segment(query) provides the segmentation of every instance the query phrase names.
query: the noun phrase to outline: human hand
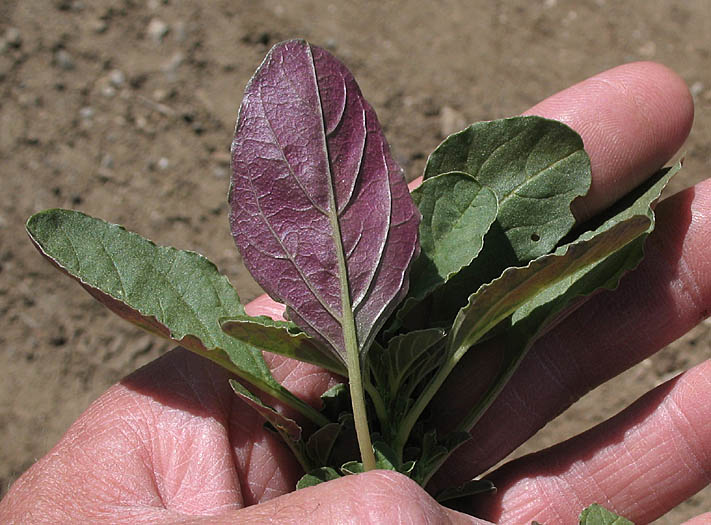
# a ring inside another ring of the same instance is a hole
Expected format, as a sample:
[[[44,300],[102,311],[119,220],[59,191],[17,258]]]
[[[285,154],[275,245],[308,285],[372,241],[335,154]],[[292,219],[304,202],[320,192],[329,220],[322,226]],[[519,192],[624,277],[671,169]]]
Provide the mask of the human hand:
[[[349,520],[366,523],[433,522],[477,522],[442,508],[405,476],[381,471],[352,476],[289,494],[301,473],[287,449],[263,428],[262,420],[233,394],[227,382],[228,374],[208,361],[177,348],[112,387],[83,414],[54,449],[19,478],[0,505],[0,522],[222,522],[327,523]],[[492,466],[585,392],[651,354],[690,329],[708,314],[711,303],[711,183],[705,182],[658,205],[658,229],[649,240],[644,264],[625,278],[618,292],[598,294],[536,344],[505,390],[474,431],[475,438],[459,450],[438,476],[453,484]],[[589,432],[535,456],[514,461],[489,476],[500,490],[470,503],[472,512],[499,523],[571,523],[583,507],[597,501],[636,521],[648,522],[706,485],[711,467],[711,363],[705,363],[651,392],[628,410]],[[688,91],[679,78],[661,66],[647,63],[623,66],[601,74],[550,98],[528,112],[564,121],[581,134],[594,167],[591,192],[575,206],[576,216],[581,220],[604,208],[670,159],[686,138],[694,115]],[[329,374],[310,365],[271,356],[275,377],[308,402],[317,403],[319,395],[335,380]],[[468,390],[475,363],[467,361],[449,386],[466,405],[474,393]],[[263,298],[248,306],[248,314],[280,314],[280,307]]]

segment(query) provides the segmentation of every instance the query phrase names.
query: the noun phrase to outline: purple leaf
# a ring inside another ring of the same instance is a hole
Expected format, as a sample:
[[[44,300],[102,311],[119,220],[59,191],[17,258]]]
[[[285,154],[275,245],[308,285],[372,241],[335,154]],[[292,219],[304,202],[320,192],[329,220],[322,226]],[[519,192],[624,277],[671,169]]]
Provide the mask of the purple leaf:
[[[246,88],[232,145],[231,228],[236,243],[251,274],[273,298],[286,304],[289,317],[309,334],[330,345],[345,362],[343,323],[352,318],[355,324],[358,348],[363,351],[407,290],[407,275],[411,263],[419,251],[417,240],[419,213],[409,194],[401,169],[393,160],[373,108],[366,103],[351,73],[330,54],[301,40],[281,43],[272,49]]]

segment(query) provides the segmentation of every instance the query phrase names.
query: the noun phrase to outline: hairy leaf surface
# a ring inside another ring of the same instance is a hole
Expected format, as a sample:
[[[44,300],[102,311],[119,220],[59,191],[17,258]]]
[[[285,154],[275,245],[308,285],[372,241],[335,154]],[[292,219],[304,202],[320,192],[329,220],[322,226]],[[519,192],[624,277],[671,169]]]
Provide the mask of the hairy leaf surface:
[[[496,196],[492,190],[483,186],[469,174],[462,172],[449,172],[429,178],[411,193],[422,215],[420,226],[420,241],[421,253],[415,262],[411,274],[411,288],[408,296],[414,299],[421,299],[464,267],[469,265],[479,253],[483,245],[484,236],[497,216],[498,208]]]
[[[538,258],[525,267],[508,268],[500,277],[471,296],[468,306],[462,309],[455,320],[450,338],[449,345],[453,355],[459,355],[482,338],[484,334],[522,305],[547,287],[552,286],[581,270],[590,267],[621,248],[646,231],[650,223],[647,217],[635,217],[618,224],[592,239],[569,245],[563,254],[552,254]]]
[[[79,282],[90,294],[116,314],[150,332],[172,340],[182,346],[216,362],[262,390],[288,403],[318,421],[326,419],[296,398],[273,378],[259,350],[224,334],[218,323],[218,318],[243,314],[244,310],[236,291],[211,262],[197,253],[158,245],[117,225],[71,210],[51,209],[39,213],[28,219],[27,230],[37,249],[57,267]]]
[[[522,266],[531,260],[550,251],[570,230],[575,221],[569,206],[575,198],[586,193],[591,181],[590,163],[579,135],[562,123],[537,117],[516,117],[494,121],[477,123],[462,131],[447,138],[431,155],[425,171],[425,182],[451,170],[467,172],[478,182],[495,193],[498,204],[497,217],[484,236],[482,248],[472,245],[478,255],[471,263],[453,273],[421,303],[409,297],[398,314],[399,321],[410,329],[417,327],[450,327],[459,309],[467,304],[468,297],[482,285],[496,279],[508,267]],[[469,245],[461,244],[460,249],[465,250]]]
[[[419,214],[410,197],[402,172],[391,156],[373,109],[367,104],[349,70],[328,53],[303,41],[290,41],[274,46],[248,85],[238,119],[232,150],[233,173],[230,191],[230,222],[235,241],[251,274],[273,298],[286,304],[288,316],[310,335],[328,344],[345,364],[344,324],[353,318],[359,350],[366,348],[392,309],[407,291],[407,275],[411,262],[416,255]]]
[[[590,164],[580,136],[567,126],[560,122],[529,115],[473,124],[468,128],[447,138],[430,156],[425,171],[425,179],[450,171],[462,171],[470,174],[482,185],[494,191],[498,200],[499,209],[497,219],[520,263],[548,253],[575,224],[575,219],[570,209],[571,202],[588,191],[590,184]]]
[[[422,363],[421,357],[445,337],[445,331],[438,329],[428,329],[419,331],[414,331],[394,337],[390,340],[386,349],[379,348],[372,350],[369,355],[373,372],[377,380],[377,386],[387,393],[389,398],[395,398],[408,376],[417,375]],[[422,370],[423,374],[429,370]]]

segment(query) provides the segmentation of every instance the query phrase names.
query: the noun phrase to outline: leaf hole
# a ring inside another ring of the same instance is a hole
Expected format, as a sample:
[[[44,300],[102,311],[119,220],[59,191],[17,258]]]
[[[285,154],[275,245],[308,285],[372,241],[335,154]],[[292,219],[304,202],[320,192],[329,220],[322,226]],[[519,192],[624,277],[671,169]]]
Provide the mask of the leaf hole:
[[[540,235],[536,233],[533,233],[531,236],[531,240],[535,242],[539,241],[540,239]]]

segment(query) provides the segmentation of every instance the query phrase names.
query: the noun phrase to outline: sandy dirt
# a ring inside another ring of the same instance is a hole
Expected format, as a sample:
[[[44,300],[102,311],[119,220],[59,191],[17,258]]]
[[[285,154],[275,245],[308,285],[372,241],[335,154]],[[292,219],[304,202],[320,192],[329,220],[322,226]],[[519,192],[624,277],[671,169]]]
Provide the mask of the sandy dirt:
[[[676,70],[689,84],[697,104],[696,122],[686,146],[686,169],[672,185],[675,191],[710,176],[711,163],[711,9],[707,0],[669,1],[569,1],[563,0],[490,2],[458,0],[420,2],[226,1],[2,0],[0,12],[0,350],[0,497],[20,474],[47,451],[88,404],[119,378],[164,352],[170,345],[117,320],[39,256],[24,234],[24,222],[33,212],[50,207],[69,207],[122,224],[162,244],[199,251],[211,258],[236,286],[246,302],[260,293],[257,285],[245,273],[228,232],[226,199],[230,140],[244,85],[270,46],[280,40],[300,36],[332,50],[351,68],[384,126],[395,154],[411,178],[421,173],[426,156],[445,135],[471,122],[517,114],[549,94],[605,69],[634,60],[657,60]],[[616,412],[650,388],[711,355],[711,325],[707,321],[654,357],[587,396],[523,447],[528,452],[582,431]],[[711,506],[711,491],[703,491],[658,522],[675,524]]]

